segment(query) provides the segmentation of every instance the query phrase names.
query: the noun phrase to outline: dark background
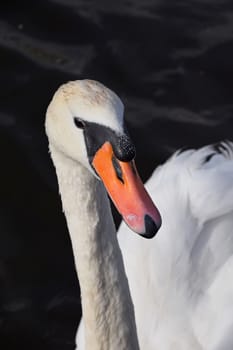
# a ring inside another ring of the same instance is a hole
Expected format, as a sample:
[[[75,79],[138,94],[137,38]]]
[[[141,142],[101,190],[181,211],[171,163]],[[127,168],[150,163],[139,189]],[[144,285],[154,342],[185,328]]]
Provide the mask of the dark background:
[[[96,1],[80,0],[27,1],[8,2],[0,7],[0,147],[1,151],[0,184],[0,349],[68,350],[74,348],[74,336],[80,316],[80,305],[78,284],[74,269],[71,247],[58,193],[54,170],[48,155],[44,126],[46,108],[53,94],[60,84],[70,80],[86,78],[97,79],[118,93],[125,103],[128,127],[137,147],[137,165],[142,176],[145,181],[156,165],[164,161],[172,152],[181,147],[196,147],[228,138],[233,139],[233,2],[225,0],[155,0]]]

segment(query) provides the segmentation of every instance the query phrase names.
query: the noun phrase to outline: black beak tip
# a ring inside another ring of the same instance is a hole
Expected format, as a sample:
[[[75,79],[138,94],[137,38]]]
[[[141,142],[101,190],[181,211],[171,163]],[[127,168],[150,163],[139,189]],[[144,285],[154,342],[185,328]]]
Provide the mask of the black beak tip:
[[[161,225],[161,222],[158,226],[155,222],[150,216],[146,214],[144,218],[145,226],[145,233],[141,234],[144,238],[150,239],[154,237],[158,231]]]

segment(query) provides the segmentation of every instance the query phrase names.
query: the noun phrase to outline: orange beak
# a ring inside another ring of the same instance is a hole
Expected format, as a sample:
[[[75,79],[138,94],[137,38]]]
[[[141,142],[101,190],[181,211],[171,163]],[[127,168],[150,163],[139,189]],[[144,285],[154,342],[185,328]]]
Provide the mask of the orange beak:
[[[126,162],[119,161],[114,155],[111,143],[107,142],[95,153],[92,164],[95,170],[102,180],[110,197],[126,223],[132,230],[147,238],[153,238],[161,225],[161,217],[159,212],[152,201],[145,188],[137,172],[134,161]]]

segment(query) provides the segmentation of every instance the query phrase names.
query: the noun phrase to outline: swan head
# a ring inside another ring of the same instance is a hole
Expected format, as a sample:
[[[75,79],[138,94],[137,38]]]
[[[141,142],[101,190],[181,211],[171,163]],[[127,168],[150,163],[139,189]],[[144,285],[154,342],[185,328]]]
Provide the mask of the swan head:
[[[141,181],[134,164],[135,152],[135,148],[127,132],[124,121],[124,107],[119,97],[112,91],[100,83],[92,80],[79,80],[66,83],[59,88],[55,94],[47,110],[45,126],[50,145],[67,157],[87,168],[93,175],[102,180],[108,193],[125,221],[132,230],[147,238],[153,237],[158,230],[161,224],[161,218],[159,213],[146,191]]]

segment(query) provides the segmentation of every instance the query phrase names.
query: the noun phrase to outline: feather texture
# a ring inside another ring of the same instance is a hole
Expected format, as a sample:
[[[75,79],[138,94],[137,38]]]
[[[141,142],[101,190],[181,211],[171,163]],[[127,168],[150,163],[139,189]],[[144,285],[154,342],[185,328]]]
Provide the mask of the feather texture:
[[[163,220],[163,224],[157,236],[150,243],[132,234],[123,222],[120,227],[118,237],[123,256],[135,310],[138,335],[141,350],[172,350],[176,349],[183,350],[229,350],[233,348],[233,284],[232,280],[233,260],[233,143],[224,142],[217,145],[204,147],[198,150],[190,150],[176,153],[162,166],[156,169],[146,185],[147,189],[160,210]]]

